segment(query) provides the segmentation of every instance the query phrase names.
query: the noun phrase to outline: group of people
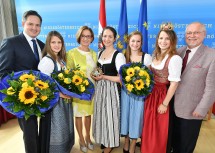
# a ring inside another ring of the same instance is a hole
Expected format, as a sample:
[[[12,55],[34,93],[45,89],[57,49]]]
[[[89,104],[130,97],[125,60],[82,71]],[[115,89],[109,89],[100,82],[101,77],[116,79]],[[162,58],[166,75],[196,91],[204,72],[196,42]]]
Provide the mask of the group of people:
[[[194,151],[203,118],[205,117],[210,107],[215,100],[215,50],[203,45],[203,41],[206,35],[206,30],[204,25],[199,22],[194,22],[188,25],[185,32],[185,40],[188,45],[176,50],[177,36],[173,29],[172,24],[168,23],[162,24],[156,39],[155,49],[152,56],[143,52],[141,47],[143,40],[142,34],[137,31],[132,32],[128,37],[128,46],[125,54],[118,52],[114,46],[117,36],[116,30],[112,27],[108,26],[104,28],[101,35],[104,48],[97,56],[96,52],[89,48],[94,39],[94,34],[91,28],[83,26],[77,31],[76,38],[79,46],[66,52],[63,38],[60,33],[56,31],[52,31],[48,33],[45,44],[37,38],[41,30],[42,18],[36,11],[30,10],[24,13],[22,21],[23,32],[17,36],[2,40],[0,51],[0,77],[3,77],[10,73],[25,70],[38,70],[50,76],[53,71],[57,71],[74,68],[78,65],[95,86],[95,93],[92,101],[87,101],[74,98],[68,96],[60,93],[60,98],[57,104],[40,118],[40,125],[36,116],[30,116],[28,120],[21,118],[17,119],[22,130],[26,153],[69,153],[74,145],[74,134],[73,115],[75,118],[75,124],[79,139],[80,150],[85,153],[89,149],[94,151],[90,130],[92,121],[92,134],[96,143],[101,144],[104,153],[109,153],[114,148],[120,146],[120,136],[124,136],[125,139],[123,149],[124,153],[134,153],[137,139],[141,137],[141,153],[191,153]],[[153,72],[154,78],[154,86],[152,91],[145,99],[133,96],[127,93],[125,89],[121,87],[120,82],[119,70],[122,65],[133,62],[140,62],[148,67]],[[94,76],[91,73],[95,67],[101,67],[102,74]],[[85,129],[85,137],[83,134],[83,126]],[[93,121],[90,120],[93,114]]]

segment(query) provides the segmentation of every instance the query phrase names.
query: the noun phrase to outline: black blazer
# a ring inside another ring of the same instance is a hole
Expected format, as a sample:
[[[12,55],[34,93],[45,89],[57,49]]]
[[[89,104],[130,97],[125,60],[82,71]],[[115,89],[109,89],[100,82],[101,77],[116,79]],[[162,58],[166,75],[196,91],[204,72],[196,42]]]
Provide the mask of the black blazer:
[[[25,70],[37,70],[38,63],[30,46],[27,40],[23,34],[24,33],[22,33],[18,35],[10,38],[4,39],[1,44],[0,51],[0,78],[4,77],[5,76],[13,71],[15,72]],[[44,43],[41,41],[37,39],[37,41],[41,49],[41,51],[44,47]]]

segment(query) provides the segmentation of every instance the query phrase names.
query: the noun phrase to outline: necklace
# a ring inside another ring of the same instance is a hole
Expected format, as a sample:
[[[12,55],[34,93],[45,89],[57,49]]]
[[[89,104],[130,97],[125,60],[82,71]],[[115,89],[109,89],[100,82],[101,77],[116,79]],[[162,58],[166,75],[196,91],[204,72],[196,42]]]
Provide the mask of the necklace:
[[[110,51],[105,50],[102,54],[102,57],[100,57],[104,60],[108,59],[112,54],[114,52],[112,50]]]

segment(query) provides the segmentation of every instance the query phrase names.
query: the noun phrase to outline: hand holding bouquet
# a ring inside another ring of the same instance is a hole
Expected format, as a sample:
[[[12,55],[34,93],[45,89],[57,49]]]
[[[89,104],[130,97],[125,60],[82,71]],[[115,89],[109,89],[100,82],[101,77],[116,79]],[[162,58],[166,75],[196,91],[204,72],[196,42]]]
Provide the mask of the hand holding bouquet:
[[[2,79],[2,81],[0,84],[0,104],[9,112],[15,115],[19,118],[21,118],[24,116],[26,120],[32,115],[35,115],[39,117],[45,112],[52,108],[55,105],[59,98],[59,93],[57,89],[57,86],[54,80],[50,77],[44,74],[37,71],[21,71],[19,72],[13,73],[9,75]]]
[[[68,69],[53,73],[52,76],[56,81],[61,92],[66,95],[84,100],[91,100],[92,96],[94,92],[94,86],[92,82],[88,79],[82,71],[81,72],[78,66],[76,69],[74,69],[68,70]]]
[[[119,73],[120,73],[120,77],[123,87],[129,93],[127,94],[132,94],[139,97],[146,97],[152,90],[154,82],[153,81],[153,76],[151,72],[146,66],[141,63],[128,63],[130,64],[125,64],[121,66]]]

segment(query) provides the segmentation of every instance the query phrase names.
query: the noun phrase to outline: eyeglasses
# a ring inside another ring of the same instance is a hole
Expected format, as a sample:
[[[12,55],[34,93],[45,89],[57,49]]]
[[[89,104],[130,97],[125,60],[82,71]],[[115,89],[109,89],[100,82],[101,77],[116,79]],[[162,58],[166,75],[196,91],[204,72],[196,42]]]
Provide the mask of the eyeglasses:
[[[188,35],[193,35],[191,34],[195,35],[198,35],[203,32],[205,31],[195,31],[193,32],[189,31],[185,33]]]
[[[93,37],[90,35],[81,35],[81,38],[84,38],[89,39]]]

